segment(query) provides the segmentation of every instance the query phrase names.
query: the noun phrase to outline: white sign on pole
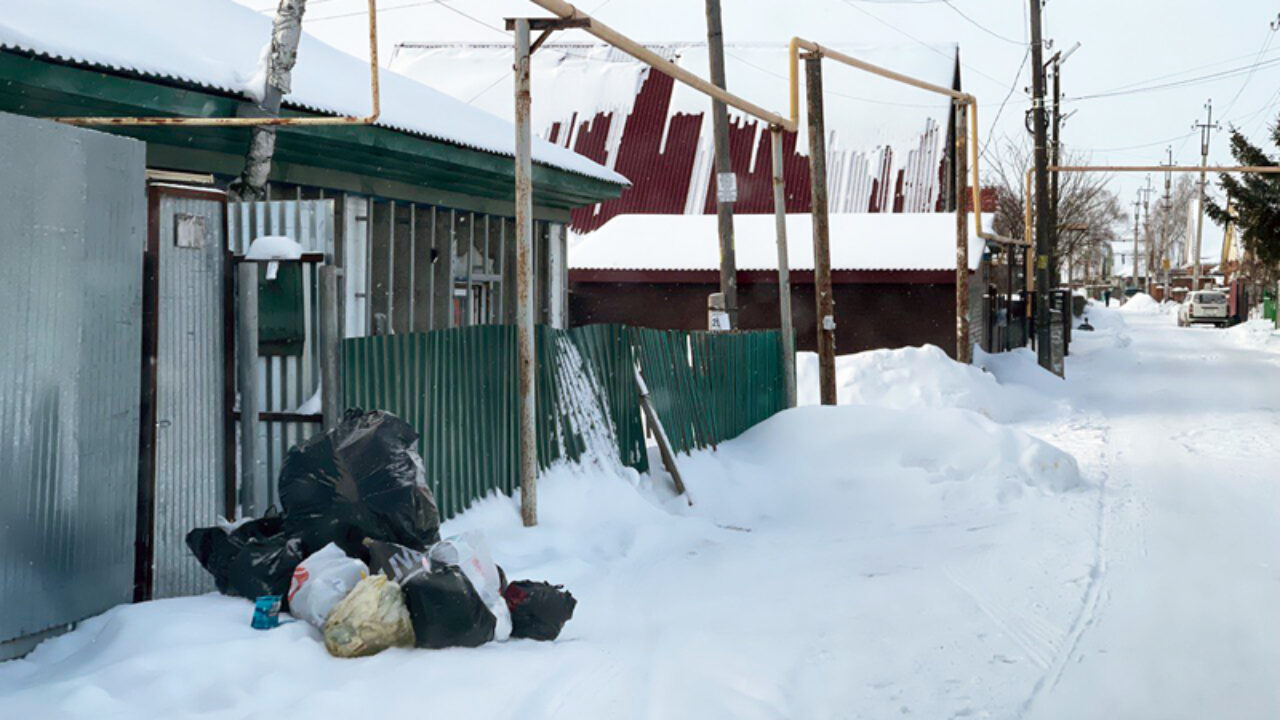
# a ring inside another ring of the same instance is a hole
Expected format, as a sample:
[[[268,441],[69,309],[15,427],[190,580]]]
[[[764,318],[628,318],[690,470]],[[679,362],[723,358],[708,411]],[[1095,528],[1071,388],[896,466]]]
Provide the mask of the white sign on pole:
[[[731,172],[729,173],[718,173],[717,178],[717,201],[724,203],[736,202],[738,197],[736,175]]]

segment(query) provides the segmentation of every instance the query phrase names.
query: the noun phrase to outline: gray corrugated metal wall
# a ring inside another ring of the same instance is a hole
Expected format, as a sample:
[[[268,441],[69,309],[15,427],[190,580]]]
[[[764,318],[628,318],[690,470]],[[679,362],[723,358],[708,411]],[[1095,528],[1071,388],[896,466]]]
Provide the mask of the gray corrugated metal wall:
[[[138,449],[142,269],[145,234],[145,148],[141,142],[49,122],[0,114],[0,258],[0,500],[0,643],[82,619],[132,598]]]
[[[224,206],[222,200],[161,194],[158,245],[159,267],[156,420],[155,520],[153,597],[159,598],[213,591],[212,579],[186,547],[184,539],[190,528],[212,525],[225,512],[224,347]],[[203,220],[204,236],[198,247],[182,247],[176,242],[175,229],[179,218]]]

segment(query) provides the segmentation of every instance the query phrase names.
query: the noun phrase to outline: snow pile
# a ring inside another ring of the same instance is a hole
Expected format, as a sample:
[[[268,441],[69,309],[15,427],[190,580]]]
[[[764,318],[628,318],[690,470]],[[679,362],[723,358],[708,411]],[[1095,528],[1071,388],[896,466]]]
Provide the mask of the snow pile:
[[[303,254],[303,248],[298,242],[287,236],[260,236],[252,241],[245,256],[246,260],[260,261],[277,260],[299,260]]]
[[[1073,351],[1076,346],[1089,347],[1106,346],[1120,348],[1128,347],[1132,340],[1125,314],[1158,315],[1162,313],[1158,308],[1152,313],[1140,312],[1137,307],[1132,311],[1125,310],[1129,305],[1116,307],[1114,299],[1111,307],[1105,307],[1101,302],[1091,301],[1087,304],[1083,316],[1075,321],[1077,329],[1086,317],[1090,325],[1094,327],[1094,331],[1073,330],[1071,338]]]
[[[445,536],[480,528],[509,578],[542,577],[569,587],[581,603],[557,643],[521,641],[439,651],[392,649],[370,658],[342,661],[326,654],[317,629],[298,621],[267,632],[250,629],[251,602],[212,595],[117,607],[42,645],[24,660],[0,664],[0,704],[13,716],[84,717],[362,717],[374,704],[386,715],[420,714],[425,706],[440,717],[609,717],[639,702],[656,717],[837,716],[854,705],[896,712],[905,702],[870,680],[890,676],[923,717],[954,717],[978,698],[1012,711],[1040,672],[1033,663],[999,664],[965,692],[938,692],[937,679],[917,668],[981,664],[1008,648],[974,599],[974,587],[1066,614],[1075,597],[1069,580],[1089,572],[1091,537],[1073,518],[1090,516],[1090,495],[1067,491],[1083,486],[1073,458],[1043,442],[964,410],[804,407],[782,413],[715,449],[679,457],[694,506],[673,497],[666,479],[598,466],[556,466],[539,479],[539,526],[522,528],[517,499],[491,495],[442,528]],[[851,685],[838,679],[857,676],[869,682]]]
[[[1153,315],[1165,312],[1157,301],[1149,295],[1145,293],[1139,292],[1129,298],[1120,308],[1119,312],[1127,314]]]
[[[1246,347],[1250,347],[1280,350],[1280,332],[1273,321],[1263,318],[1251,320],[1228,329],[1224,332],[1237,343]]]
[[[839,404],[868,405],[899,409],[922,408],[958,408],[972,411],[1002,423],[1045,413],[1055,406],[1042,396],[1024,387],[1009,384],[983,369],[987,358],[996,363],[1000,357],[979,352],[983,360],[975,359],[975,365],[964,365],[955,362],[936,345],[878,350],[836,357],[837,396]],[[815,405],[819,403],[817,354],[806,352],[797,356],[797,377],[798,405]]]

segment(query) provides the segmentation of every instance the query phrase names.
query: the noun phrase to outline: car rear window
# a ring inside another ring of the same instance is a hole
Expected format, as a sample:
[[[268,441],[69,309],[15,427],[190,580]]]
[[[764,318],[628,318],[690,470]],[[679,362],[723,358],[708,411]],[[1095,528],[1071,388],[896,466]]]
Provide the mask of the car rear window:
[[[1208,304],[1223,304],[1227,302],[1226,296],[1218,293],[1200,293],[1197,297],[1195,301],[1199,303]]]

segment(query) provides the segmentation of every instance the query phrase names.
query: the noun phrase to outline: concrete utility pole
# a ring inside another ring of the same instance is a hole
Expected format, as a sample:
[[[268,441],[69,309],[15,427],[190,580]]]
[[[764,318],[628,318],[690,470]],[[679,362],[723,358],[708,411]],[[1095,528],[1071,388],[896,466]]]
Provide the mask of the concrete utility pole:
[[[969,312],[964,311],[970,306],[967,217],[965,211],[967,167],[966,160],[966,106],[957,102],[952,104],[955,114],[956,140],[956,160],[955,164],[957,252],[956,275],[956,357],[957,362],[967,364],[972,363],[972,349]]]
[[[721,261],[720,274],[720,284],[732,329],[738,329],[738,302],[733,217],[733,205],[737,197],[736,177],[733,172],[730,152],[727,107],[721,100],[712,99],[712,112],[715,162],[716,173],[717,214]],[[717,88],[726,89],[723,39],[720,4],[720,0],[706,0],[707,31],[711,81]]]
[[[1049,306],[1050,277],[1049,272],[1053,250],[1049,195],[1045,102],[1045,87],[1041,17],[1041,0],[1030,0],[1031,66],[1033,78],[1033,117],[1036,214],[1036,291],[1035,295],[1036,343],[1038,362],[1041,367],[1052,370],[1053,356],[1050,343]]]
[[[1141,287],[1139,281],[1139,266],[1138,262],[1139,254],[1139,244],[1138,239],[1140,216],[1141,201],[1137,199],[1133,202],[1134,210],[1134,244],[1132,252],[1132,275],[1134,288],[1140,291]]]
[[[1138,193],[1142,198],[1142,204],[1144,216],[1143,234],[1147,241],[1147,260],[1143,278],[1145,282],[1146,290],[1150,295],[1151,291],[1153,272],[1153,251],[1150,227],[1149,204],[1150,195],[1153,191],[1151,184],[1151,178],[1149,174],[1146,179],[1146,187],[1138,189]],[[1135,255],[1138,249],[1135,244]]]
[[[533,215],[531,157],[530,28],[529,19],[517,18],[514,22],[515,44],[515,179],[516,279],[517,375],[519,424],[519,470],[522,522],[527,527],[537,524],[536,479],[537,475],[534,310],[533,235]]]
[[[1164,193],[1161,206],[1162,210],[1160,231],[1161,235],[1160,244],[1161,248],[1160,259],[1162,275],[1166,294],[1171,299],[1172,293],[1169,264],[1170,245],[1169,230],[1169,216],[1172,210],[1171,193],[1171,184],[1172,172],[1167,170],[1164,174]],[[1173,153],[1172,146],[1168,146],[1166,149],[1167,157],[1166,167],[1173,167]]]
[[[1204,203],[1206,191],[1206,172],[1202,169],[1200,176],[1196,233],[1194,241],[1192,290],[1198,290],[1200,285],[1201,269],[1201,261],[1200,256],[1204,214]],[[1212,99],[1205,104],[1207,112],[1207,120],[1203,123],[1195,122],[1191,128],[1200,130],[1201,134],[1202,168],[1207,166],[1211,131],[1220,129],[1220,125],[1212,121]]]
[[[1053,98],[1051,110],[1050,165],[1055,166],[1060,165],[1060,140],[1061,118],[1060,106],[1061,92],[1060,76],[1061,72],[1061,51],[1053,55],[1048,64],[1052,69],[1052,88]],[[1060,247],[1059,242],[1061,219],[1059,215],[1059,187],[1060,175],[1053,172],[1050,176],[1049,212],[1052,219],[1050,226],[1050,246],[1056,249]]]
[[[822,86],[822,63],[820,54],[805,55],[806,90],[811,178],[811,207],[813,218],[813,228],[817,348],[819,359],[820,398],[823,405],[835,405],[837,401],[835,377],[835,324],[830,261],[828,202]]]

